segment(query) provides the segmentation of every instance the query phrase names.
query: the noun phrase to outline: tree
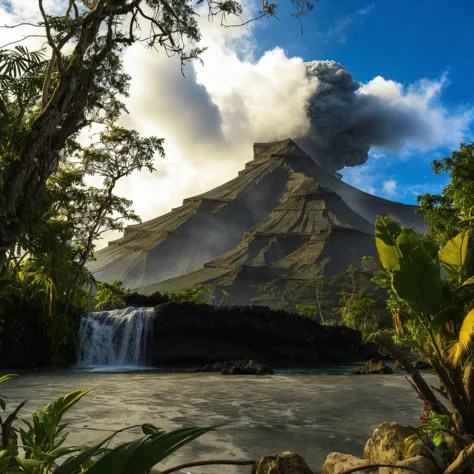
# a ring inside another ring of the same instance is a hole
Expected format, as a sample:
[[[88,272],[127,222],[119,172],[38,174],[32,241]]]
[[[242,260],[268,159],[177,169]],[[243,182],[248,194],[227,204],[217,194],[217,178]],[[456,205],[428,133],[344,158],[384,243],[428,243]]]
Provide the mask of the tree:
[[[11,293],[17,290],[18,295],[0,309],[5,315],[5,319],[11,319],[10,314],[16,314],[16,319],[21,320],[21,314],[26,310],[35,315],[43,334],[47,337],[50,351],[55,362],[61,361],[63,349],[69,346],[75,339],[75,315],[83,314],[94,280],[85,265],[92,258],[95,243],[103,233],[109,230],[122,230],[125,221],[141,222],[131,208],[132,202],[114,194],[114,188],[119,180],[136,170],[146,168],[152,171],[155,151],[163,155],[162,140],[155,137],[141,138],[137,132],[109,125],[98,136],[97,141],[84,148],[74,141],[69,143],[58,166],[56,173],[49,178],[43,197],[25,223],[16,245],[7,252],[7,271],[2,283],[7,285]],[[102,187],[86,186],[85,179],[87,174],[97,175],[103,179]]]
[[[82,238],[81,246],[77,259],[77,269],[69,285],[66,298],[66,312],[73,292],[87,263],[92,255],[95,241],[104,233],[111,230],[122,230],[125,221],[133,221],[140,222],[140,218],[131,210],[132,201],[112,194],[119,180],[146,167],[150,172],[154,171],[153,163],[155,152],[164,157],[163,140],[156,137],[143,138],[134,130],[128,130],[121,127],[109,125],[99,135],[99,140],[84,148],[75,143],[73,147],[73,160],[83,169],[82,173],[93,176],[97,175],[103,179],[103,185],[101,189],[93,187],[88,188],[85,203],[87,207],[81,215],[81,227],[76,234],[76,238]]]
[[[18,238],[27,218],[31,215],[44,192],[49,177],[57,171],[61,154],[69,139],[93,123],[112,124],[126,109],[120,98],[128,94],[128,77],[123,70],[120,54],[125,49],[138,41],[144,42],[151,48],[160,48],[170,55],[177,55],[182,65],[187,61],[198,59],[205,49],[195,45],[201,40],[195,7],[185,0],[69,0],[64,15],[50,15],[44,10],[43,0],[37,2],[50,52],[49,61],[40,55],[33,57],[32,53],[19,52],[19,58],[11,51],[1,51],[0,62],[3,82],[8,81],[8,88],[2,88],[0,94],[0,152],[1,160],[0,195],[2,199],[0,211],[0,271],[4,265],[7,251]],[[220,15],[223,25],[231,15],[240,17],[243,8],[234,0],[208,0],[208,14],[210,19]],[[296,8],[295,16],[300,17],[315,6],[310,0],[291,0]],[[263,0],[258,18],[275,15],[276,4]],[[66,45],[72,46],[72,53],[66,52]],[[26,85],[18,90],[17,85],[22,83]]]
[[[450,180],[443,190],[442,194],[425,194],[418,197],[420,212],[424,213],[430,226],[430,233],[439,245],[443,245],[461,231],[467,230],[471,236],[474,235],[473,217],[474,207],[474,194],[472,184],[474,180],[474,143],[467,144],[462,143],[459,150],[453,151],[451,157],[432,161],[433,170],[436,175],[444,173]]]
[[[360,287],[357,282],[356,276],[358,272],[357,268],[350,264],[345,273],[350,279],[350,291],[343,291],[339,293],[340,297],[341,306],[335,308],[335,313],[339,314],[341,318],[341,322],[345,325],[353,329],[361,331],[364,338],[368,336],[378,329],[379,325],[378,316],[376,310],[376,300],[368,287]]]

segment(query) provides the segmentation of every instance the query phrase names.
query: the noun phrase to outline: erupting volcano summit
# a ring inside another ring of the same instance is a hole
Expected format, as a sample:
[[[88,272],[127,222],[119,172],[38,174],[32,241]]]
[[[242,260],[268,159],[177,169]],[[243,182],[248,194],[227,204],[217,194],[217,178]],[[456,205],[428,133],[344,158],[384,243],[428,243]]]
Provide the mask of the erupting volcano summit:
[[[288,285],[302,284],[314,280],[317,275],[328,277],[342,273],[351,264],[360,267],[362,257],[375,255],[374,223],[377,215],[389,215],[404,225],[424,231],[423,216],[415,213],[416,207],[393,202],[367,194],[341,181],[340,176],[319,165],[310,139],[287,139],[282,141],[254,144],[254,157],[236,178],[206,193],[183,200],[183,205],[162,216],[144,223],[127,227],[122,238],[109,243],[108,247],[97,252],[97,259],[88,266],[98,281],[122,280],[124,285],[146,295],[156,291],[174,291],[191,288],[198,284],[211,284],[229,291],[232,303],[248,304],[259,295],[259,288],[270,285],[283,290]]]

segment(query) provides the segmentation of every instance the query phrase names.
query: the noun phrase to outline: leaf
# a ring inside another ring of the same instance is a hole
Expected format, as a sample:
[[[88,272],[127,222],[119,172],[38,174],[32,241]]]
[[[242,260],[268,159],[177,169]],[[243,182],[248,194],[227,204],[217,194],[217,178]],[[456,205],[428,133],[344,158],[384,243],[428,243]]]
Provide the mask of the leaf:
[[[426,314],[437,314],[440,310],[442,298],[442,282],[438,263],[432,259],[428,251],[427,252],[422,245],[413,249],[406,260],[402,264],[399,270],[393,272],[392,287],[399,297],[405,301],[415,312]]]
[[[69,474],[78,470],[82,465],[88,461],[94,456],[101,450],[102,446],[111,440],[117,434],[124,430],[119,430],[101,441],[86,449],[85,449],[79,454],[73,457],[69,458],[60,465],[54,472],[54,474]]]
[[[397,246],[396,237],[400,234],[401,230],[399,225],[388,217],[377,216],[375,230],[377,251],[381,262],[383,266],[386,270],[398,270],[400,267],[401,254]]]
[[[464,264],[467,256],[468,236],[469,235],[465,232],[459,234],[448,242],[439,254],[440,261],[446,273],[449,278],[460,278],[462,274]]]
[[[432,320],[430,324],[431,328],[439,330],[440,329],[449,322],[456,320],[460,318],[459,308],[456,306],[451,306],[446,308],[445,308],[437,314]]]
[[[455,365],[456,365],[469,346],[471,341],[472,334],[474,330],[474,308],[466,316],[463,321],[459,334],[458,341],[454,343],[450,350],[450,355]]]
[[[28,473],[29,473],[33,474],[37,472],[42,472],[38,470],[44,465],[43,461],[28,459],[24,459],[19,456],[16,456],[15,459],[20,466]]]
[[[468,286],[474,285],[474,276],[472,276],[461,284],[456,290],[457,291]]]
[[[10,379],[19,375],[16,374],[10,374],[0,377],[0,383],[2,383],[9,380]]]
[[[202,435],[218,427],[209,427],[207,428],[186,428],[167,433],[157,432],[132,442],[125,443],[110,451],[87,470],[87,474],[127,474],[131,472],[135,474],[146,474],[154,466],[181,447]]]
[[[162,429],[155,426],[151,424],[143,424],[142,426],[141,424],[142,432],[146,435],[148,435],[153,434],[159,432],[165,432]]]

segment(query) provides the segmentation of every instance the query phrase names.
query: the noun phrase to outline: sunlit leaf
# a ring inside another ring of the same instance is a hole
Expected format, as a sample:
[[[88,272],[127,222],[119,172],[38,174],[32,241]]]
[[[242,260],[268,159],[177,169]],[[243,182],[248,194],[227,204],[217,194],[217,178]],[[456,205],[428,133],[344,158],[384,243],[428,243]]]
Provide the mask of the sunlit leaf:
[[[466,316],[463,321],[459,334],[458,341],[453,344],[449,351],[451,359],[453,360],[454,364],[458,364],[461,358],[466,351],[470,344],[472,336],[474,329],[474,308]]]

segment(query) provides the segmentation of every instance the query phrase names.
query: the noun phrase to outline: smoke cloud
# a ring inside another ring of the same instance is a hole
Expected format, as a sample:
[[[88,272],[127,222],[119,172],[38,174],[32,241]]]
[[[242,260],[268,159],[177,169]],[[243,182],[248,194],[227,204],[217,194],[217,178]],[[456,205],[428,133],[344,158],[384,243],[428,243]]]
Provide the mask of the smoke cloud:
[[[305,64],[301,58],[288,56],[282,48],[276,47],[256,57],[257,42],[254,34],[261,25],[257,22],[242,28],[222,28],[219,21],[209,23],[205,7],[201,10],[202,45],[210,48],[203,54],[204,66],[197,63],[185,67],[186,77],[182,77],[179,63],[162,52],[154,52],[137,44],[125,51],[124,58],[125,68],[132,77],[130,96],[126,103],[131,114],[123,117],[122,124],[146,134],[165,138],[166,159],[156,159],[156,173],[138,172],[120,182],[116,192],[133,200],[136,212],[145,220],[161,215],[180,205],[184,198],[202,193],[235,177],[246,162],[252,160],[252,142],[311,136],[318,151],[318,157],[331,171],[362,164],[367,160],[370,147],[376,147],[392,151],[433,149],[443,146],[456,147],[468,137],[473,117],[472,110],[451,111],[440,102],[440,93],[449,84],[445,76],[435,80],[424,79],[407,88],[394,81],[378,77],[365,84],[357,83],[343,66],[333,61],[315,61]],[[9,8],[0,5],[0,24],[38,21],[37,5],[29,0],[11,0]],[[2,44],[28,33],[41,34],[40,28],[0,29]],[[48,0],[44,3],[50,12],[59,12],[67,2]],[[34,38],[35,43],[44,43],[44,38]],[[116,238],[117,234],[106,237]]]
[[[436,102],[442,90],[448,80],[444,74],[438,82],[425,79],[405,90],[402,85],[379,76],[364,85],[355,81],[349,71],[339,63],[332,61],[313,61],[306,64],[308,76],[317,78],[317,87],[308,104],[308,113],[311,123],[311,137],[318,152],[318,160],[332,171],[364,164],[369,157],[369,150],[373,147],[400,152],[406,147],[421,150],[433,149],[447,144],[457,146],[468,133],[470,125],[474,117],[472,109],[459,113],[453,114]]]

